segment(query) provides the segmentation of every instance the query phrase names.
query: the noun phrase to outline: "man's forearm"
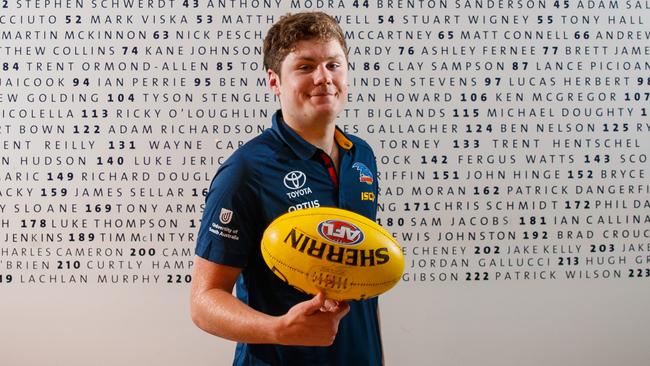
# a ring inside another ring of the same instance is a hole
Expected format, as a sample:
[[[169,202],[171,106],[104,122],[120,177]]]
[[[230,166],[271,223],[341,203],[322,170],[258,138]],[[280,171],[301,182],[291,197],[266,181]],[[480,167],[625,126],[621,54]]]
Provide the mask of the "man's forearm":
[[[279,343],[277,336],[278,318],[254,310],[226,291],[219,289],[211,289],[193,296],[191,306],[192,319],[197,326],[207,332],[216,336],[243,343]]]

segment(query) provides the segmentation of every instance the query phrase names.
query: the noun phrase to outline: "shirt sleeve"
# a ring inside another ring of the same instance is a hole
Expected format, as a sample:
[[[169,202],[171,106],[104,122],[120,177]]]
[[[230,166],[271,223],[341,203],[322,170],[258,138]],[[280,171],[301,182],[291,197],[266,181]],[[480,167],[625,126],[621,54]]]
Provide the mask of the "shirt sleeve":
[[[259,199],[258,188],[254,180],[254,175],[245,160],[233,155],[218,170],[213,180],[208,194],[197,240],[196,254],[204,259],[217,263],[242,268],[246,267],[250,254],[258,249],[262,231],[260,227],[262,221],[258,214],[261,212]]]

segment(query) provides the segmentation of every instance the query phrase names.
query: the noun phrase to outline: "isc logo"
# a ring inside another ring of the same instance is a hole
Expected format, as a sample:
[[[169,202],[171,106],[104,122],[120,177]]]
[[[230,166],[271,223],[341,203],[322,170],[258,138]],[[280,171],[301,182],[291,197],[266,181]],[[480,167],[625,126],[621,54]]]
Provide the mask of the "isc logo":
[[[375,199],[375,194],[372,192],[361,192],[361,200],[364,201],[374,201]]]
[[[319,234],[324,238],[333,242],[345,245],[353,245],[362,242],[364,238],[363,232],[356,226],[347,222],[339,220],[328,220],[320,223],[318,229]]]

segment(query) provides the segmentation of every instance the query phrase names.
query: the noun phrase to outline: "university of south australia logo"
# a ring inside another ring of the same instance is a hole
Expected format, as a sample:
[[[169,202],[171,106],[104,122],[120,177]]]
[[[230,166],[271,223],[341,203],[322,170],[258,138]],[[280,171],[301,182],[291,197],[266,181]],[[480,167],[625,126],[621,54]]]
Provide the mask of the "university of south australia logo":
[[[340,220],[327,220],[322,222],[318,226],[318,233],[325,239],[339,244],[348,245],[354,245],[360,243],[364,240],[364,234],[362,230],[353,224]]]
[[[221,223],[225,225],[230,223],[232,219],[233,215],[233,211],[230,210],[225,208],[222,208],[220,212],[219,219]]]

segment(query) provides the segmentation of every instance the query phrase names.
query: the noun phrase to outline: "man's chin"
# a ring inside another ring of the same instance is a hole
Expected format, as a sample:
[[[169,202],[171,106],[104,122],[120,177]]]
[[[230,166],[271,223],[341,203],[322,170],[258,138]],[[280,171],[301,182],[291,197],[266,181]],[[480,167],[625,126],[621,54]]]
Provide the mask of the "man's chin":
[[[339,112],[339,111],[329,107],[327,108],[326,108],[322,106],[318,107],[312,108],[310,115],[316,120],[331,120],[335,119]]]
[[[326,105],[319,105],[314,108],[317,114],[322,115],[328,115],[336,117],[342,110],[342,108],[337,107],[339,106],[330,105],[324,106]]]

